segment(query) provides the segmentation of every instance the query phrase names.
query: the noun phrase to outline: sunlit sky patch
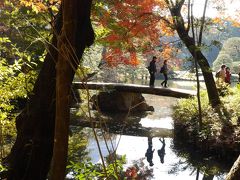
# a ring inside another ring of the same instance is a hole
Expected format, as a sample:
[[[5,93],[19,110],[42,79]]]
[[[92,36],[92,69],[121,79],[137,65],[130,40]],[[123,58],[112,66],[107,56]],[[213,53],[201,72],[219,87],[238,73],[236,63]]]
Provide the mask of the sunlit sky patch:
[[[220,12],[216,9],[222,8],[220,9],[224,10],[225,16],[233,16],[237,15],[238,12],[236,11],[240,9],[240,5],[239,0],[224,0],[224,5],[223,5],[219,7],[211,1],[209,1],[206,12],[206,16],[214,18],[212,17],[214,17],[218,16]],[[203,14],[204,5],[205,1],[203,0],[195,0],[193,8],[194,16],[199,17],[201,17]],[[222,16],[222,13],[221,14]]]

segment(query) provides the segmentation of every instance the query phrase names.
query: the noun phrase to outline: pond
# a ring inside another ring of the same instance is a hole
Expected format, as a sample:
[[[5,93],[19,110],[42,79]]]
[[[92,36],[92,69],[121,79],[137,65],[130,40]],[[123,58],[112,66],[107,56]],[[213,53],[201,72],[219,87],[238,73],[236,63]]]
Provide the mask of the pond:
[[[122,155],[126,155],[127,161],[126,167],[130,166],[135,162],[133,161],[141,160],[148,168],[153,170],[154,177],[150,179],[169,179],[190,180],[196,179],[197,173],[197,168],[188,163],[186,158],[181,157],[176,154],[173,148],[173,143],[171,137],[167,137],[163,134],[165,141],[165,150],[164,161],[161,162],[158,152],[162,148],[163,144],[159,139],[163,140],[161,136],[152,137],[152,150],[154,149],[152,161],[153,165],[151,167],[145,155],[149,146],[149,138],[138,134],[132,135],[118,135],[120,134],[111,135],[114,150],[117,146],[116,154]],[[172,107],[177,101],[177,99],[169,97],[162,97],[154,95],[144,95],[145,98],[148,104],[154,106],[155,111],[142,118],[139,123],[144,127],[158,128],[169,129],[169,130],[173,128],[173,121],[171,116],[172,112]],[[90,138],[87,148],[90,157],[93,163],[100,163],[101,161],[96,142],[94,138]],[[105,141],[100,139],[100,146],[102,150],[103,156],[108,156],[108,151],[106,147]],[[224,175],[217,176],[213,179],[223,179]],[[199,179],[202,179],[203,175],[200,171]],[[111,141],[107,141],[111,148],[110,142]]]
[[[100,135],[99,142],[103,156],[106,157],[109,153],[109,148],[111,151],[116,150],[116,154],[121,155],[126,155],[127,163],[123,166],[126,168],[131,166],[137,161],[143,163],[147,168],[151,169],[154,177],[150,179],[160,180],[161,179],[177,179],[181,180],[205,179],[213,180],[220,179],[224,179],[224,178],[230,167],[223,164],[219,165],[219,162],[215,162],[210,159],[199,159],[198,154],[190,157],[188,153],[192,154],[192,152],[179,152],[174,145],[173,140],[173,130],[172,107],[177,101],[177,99],[172,97],[166,97],[154,95],[148,95],[144,95],[147,104],[154,107],[154,112],[134,114],[130,116],[126,119],[126,114],[108,114],[114,122],[108,130],[109,132],[107,140],[101,139],[101,132],[97,131]],[[87,150],[92,163],[101,163],[101,160],[96,141],[93,134],[90,134],[88,141]],[[190,81],[173,81],[169,80],[169,87],[187,89],[196,89],[196,82]],[[148,157],[150,156],[145,156],[149,149],[153,151],[152,158],[152,163]],[[155,85],[159,87],[162,80],[156,80]],[[122,126],[125,120],[133,122],[134,123],[126,123],[125,126]],[[87,128],[84,129],[88,132],[92,132]],[[201,87],[204,88],[204,85],[201,81]],[[160,154],[159,152],[162,152],[164,146],[164,153]],[[106,141],[108,145],[108,150],[106,146]],[[163,144],[163,136],[165,142]]]

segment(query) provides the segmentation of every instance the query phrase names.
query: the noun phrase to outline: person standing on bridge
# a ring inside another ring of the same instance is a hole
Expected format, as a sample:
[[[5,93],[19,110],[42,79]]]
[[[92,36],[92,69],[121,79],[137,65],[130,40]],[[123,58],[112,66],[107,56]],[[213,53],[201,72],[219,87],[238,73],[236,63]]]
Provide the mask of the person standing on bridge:
[[[150,82],[149,86],[152,87],[154,87],[155,77],[155,73],[157,72],[156,67],[156,58],[157,60],[156,56],[153,56],[153,58],[151,62],[150,63],[150,64],[148,68],[150,75]]]
[[[161,74],[162,72],[164,76],[164,80],[161,84],[162,86],[167,87],[168,75],[168,69],[167,64],[167,60],[164,60],[163,66],[161,67],[160,72]]]

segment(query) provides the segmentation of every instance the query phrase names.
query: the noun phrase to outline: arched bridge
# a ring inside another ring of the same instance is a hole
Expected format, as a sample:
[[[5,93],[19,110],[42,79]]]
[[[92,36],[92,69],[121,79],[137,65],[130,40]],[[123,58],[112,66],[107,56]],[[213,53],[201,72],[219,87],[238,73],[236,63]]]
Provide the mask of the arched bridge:
[[[173,88],[154,87],[150,87],[145,85],[127,84],[117,83],[112,83],[94,82],[73,82],[73,88],[80,89],[99,90],[114,90],[124,92],[130,92],[146,94],[153,94],[162,96],[166,96],[180,98],[188,98],[196,95],[196,91],[190,90],[181,89]]]

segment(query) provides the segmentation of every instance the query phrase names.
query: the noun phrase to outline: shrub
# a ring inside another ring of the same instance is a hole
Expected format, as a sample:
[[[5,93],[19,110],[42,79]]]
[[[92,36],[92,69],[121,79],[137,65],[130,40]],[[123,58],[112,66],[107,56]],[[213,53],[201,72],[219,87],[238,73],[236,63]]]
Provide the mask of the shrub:
[[[198,136],[199,141],[203,141],[207,139],[214,139],[216,142],[224,136],[236,138],[236,142],[240,141],[238,140],[240,128],[236,125],[239,124],[240,114],[239,110],[240,108],[240,85],[233,88],[229,88],[228,93],[223,97],[221,97],[222,104],[218,107],[214,109],[208,104],[207,96],[206,92],[201,93],[202,115],[202,120],[203,126],[200,132],[195,134],[191,133],[191,135]],[[181,126],[179,127],[184,127],[184,132],[190,132],[197,131],[198,125],[198,114],[197,97],[187,99],[183,99],[179,100],[177,104],[174,108],[173,116],[174,120],[174,124]],[[223,130],[228,127],[227,131]],[[191,138],[196,138],[195,136]]]

